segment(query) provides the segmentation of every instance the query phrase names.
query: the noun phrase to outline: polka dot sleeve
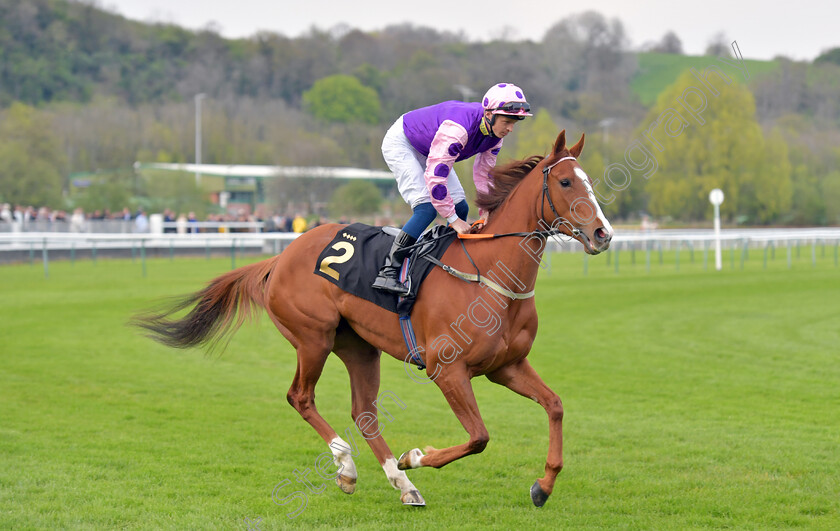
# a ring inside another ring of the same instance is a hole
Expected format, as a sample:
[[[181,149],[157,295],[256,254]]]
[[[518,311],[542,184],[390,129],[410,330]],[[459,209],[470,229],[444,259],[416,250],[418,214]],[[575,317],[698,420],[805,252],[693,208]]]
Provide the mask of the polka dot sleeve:
[[[473,168],[473,177],[477,191],[485,193],[488,191],[491,181],[489,173],[495,167],[498,154],[504,141],[501,138],[495,147],[488,151],[480,153],[476,156]],[[486,220],[486,211],[479,209],[479,217]]]
[[[468,134],[464,127],[450,120],[445,120],[438,129],[431,144],[424,177],[431,197],[432,204],[440,215],[450,221],[454,221],[457,217],[455,213],[454,203],[447,188],[447,179],[457,158],[468,141]]]

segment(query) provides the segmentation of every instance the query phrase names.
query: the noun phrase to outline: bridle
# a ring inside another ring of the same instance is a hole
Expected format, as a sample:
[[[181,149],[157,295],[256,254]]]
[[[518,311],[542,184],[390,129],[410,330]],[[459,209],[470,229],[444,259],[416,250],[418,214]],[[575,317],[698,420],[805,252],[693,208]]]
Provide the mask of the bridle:
[[[456,277],[469,282],[482,282],[495,291],[512,299],[523,299],[534,296],[534,290],[524,293],[515,293],[497,284],[487,277],[483,277],[477,266],[468,252],[464,243],[464,239],[477,239],[509,237],[528,237],[534,235],[546,238],[563,233],[555,225],[559,222],[569,230],[572,236],[576,237],[583,234],[581,230],[577,228],[559,214],[548,191],[548,176],[553,167],[561,162],[569,160],[576,161],[576,157],[568,156],[559,159],[551,164],[544,167],[543,172],[544,179],[541,203],[541,215],[539,221],[551,228],[547,230],[539,230],[531,232],[515,232],[495,234],[459,235],[459,240],[465,254],[476,271],[475,275],[459,271],[426,254],[421,257],[438,266],[448,273]],[[552,224],[548,224],[545,218],[545,205],[546,199],[555,218]],[[407,248],[416,248],[426,244],[426,242],[419,242]]]
[[[555,206],[548,190],[548,177],[550,172],[555,166],[561,162],[569,160],[576,161],[576,157],[571,156],[561,158],[549,165],[546,165],[543,169],[544,182],[543,182],[540,217],[538,221],[542,226],[551,227],[547,230],[538,230],[527,232],[515,232],[491,234],[460,234],[458,239],[478,239],[495,238],[515,236],[518,237],[527,237],[535,235],[546,238],[558,235],[563,233],[554,225],[560,224],[565,226],[569,230],[571,237],[576,237],[583,234],[581,230],[573,225],[570,221],[560,215]],[[546,199],[555,218],[552,223],[548,223],[545,216],[545,207]]]
[[[575,227],[566,219],[562,217],[556,209],[548,189],[548,176],[553,167],[561,162],[569,160],[576,161],[576,158],[572,156],[567,156],[561,158],[549,165],[546,165],[543,169],[544,182],[543,184],[541,204],[541,215],[540,219],[546,226],[553,227],[548,231],[539,231],[539,233],[548,236],[554,236],[561,232],[553,225],[559,221],[570,230],[572,236],[576,237],[581,234],[581,230]],[[547,198],[550,209],[555,217],[554,223],[549,224],[545,218],[545,204]]]

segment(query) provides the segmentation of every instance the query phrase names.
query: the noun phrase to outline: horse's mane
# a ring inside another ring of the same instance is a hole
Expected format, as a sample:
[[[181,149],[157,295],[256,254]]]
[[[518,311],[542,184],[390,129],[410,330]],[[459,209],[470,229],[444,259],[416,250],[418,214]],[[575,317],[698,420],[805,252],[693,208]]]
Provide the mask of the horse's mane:
[[[476,203],[478,207],[491,212],[501,206],[512,191],[544,158],[543,156],[536,155],[524,160],[515,160],[501,166],[497,166],[490,171],[491,183],[490,188],[486,193],[478,192],[477,194]]]

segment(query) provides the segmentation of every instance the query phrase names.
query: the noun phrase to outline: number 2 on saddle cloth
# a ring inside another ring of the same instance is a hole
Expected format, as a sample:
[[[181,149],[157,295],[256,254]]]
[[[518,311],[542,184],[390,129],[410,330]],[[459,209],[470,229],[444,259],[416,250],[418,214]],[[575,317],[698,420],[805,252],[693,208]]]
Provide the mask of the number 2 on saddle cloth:
[[[347,292],[371,302],[399,316],[404,338],[409,351],[413,353],[412,359],[421,369],[425,367],[417,352],[417,347],[410,319],[410,314],[421,284],[435,264],[421,257],[428,256],[439,260],[447,248],[456,238],[456,233],[442,226],[437,226],[423,235],[414,246],[416,250],[404,260],[400,278],[410,287],[410,293],[405,297],[399,297],[394,294],[371,288],[380,268],[394,241],[394,235],[386,233],[382,228],[356,223],[338,230],[333,239],[318,256],[314,272],[328,280]]]

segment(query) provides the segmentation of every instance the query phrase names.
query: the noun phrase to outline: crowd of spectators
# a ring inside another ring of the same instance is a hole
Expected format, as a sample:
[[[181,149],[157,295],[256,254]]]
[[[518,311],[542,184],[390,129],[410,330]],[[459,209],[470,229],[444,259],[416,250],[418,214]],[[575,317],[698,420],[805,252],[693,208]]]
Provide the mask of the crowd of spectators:
[[[120,212],[112,213],[109,209],[97,210],[86,214],[82,208],[77,208],[70,213],[64,210],[54,210],[44,206],[36,209],[32,206],[14,205],[14,207],[8,203],[2,203],[0,207],[0,223],[16,223],[23,227],[38,222],[56,224],[67,224],[71,227],[79,228],[88,221],[120,220],[125,221],[132,221],[136,216],[126,207]]]
[[[31,231],[88,232],[126,232],[145,233],[151,230],[149,214],[142,208],[133,211],[127,207],[118,212],[112,212],[108,209],[99,209],[87,213],[81,208],[76,208],[70,213],[63,210],[54,210],[47,207],[36,208],[32,206],[12,205],[5,203],[0,205],[0,231],[16,230]],[[320,225],[329,222],[324,216],[305,216],[300,212],[293,215],[289,214],[273,213],[262,216],[248,213],[243,209],[234,214],[208,214],[204,220],[199,220],[194,212],[176,213],[170,209],[162,211],[163,233],[249,232],[296,232],[301,233]],[[353,222],[342,216],[337,222],[342,223]]]

